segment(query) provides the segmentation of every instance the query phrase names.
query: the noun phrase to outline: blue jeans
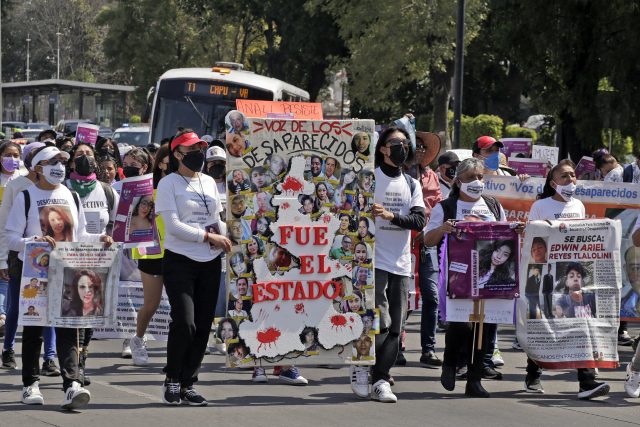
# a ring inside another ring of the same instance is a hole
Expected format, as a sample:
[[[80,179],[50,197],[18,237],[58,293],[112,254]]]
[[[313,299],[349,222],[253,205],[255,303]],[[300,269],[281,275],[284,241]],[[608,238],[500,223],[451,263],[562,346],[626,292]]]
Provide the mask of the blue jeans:
[[[0,315],[5,314],[6,314],[6,301],[8,293],[8,281],[0,279]]]
[[[19,300],[20,278],[10,277],[7,296],[6,305],[7,309],[6,314],[5,333],[3,351],[13,350],[15,342],[15,337],[17,332],[19,311]],[[44,347],[44,360],[54,360],[56,357],[56,341],[55,328],[51,327],[43,327]]]
[[[426,353],[430,351],[435,351],[436,337],[436,331],[438,316],[438,308],[439,300],[438,289],[439,269],[437,264],[436,247],[427,248],[428,257],[424,261],[419,263],[419,285],[421,294],[422,308],[420,337],[421,341],[422,353]],[[432,262],[435,258],[436,262]]]
[[[486,352],[484,356],[484,367],[495,367],[491,359],[496,348],[497,338],[497,324],[493,324],[485,323],[484,328],[486,329],[485,338],[488,341],[486,345]]]

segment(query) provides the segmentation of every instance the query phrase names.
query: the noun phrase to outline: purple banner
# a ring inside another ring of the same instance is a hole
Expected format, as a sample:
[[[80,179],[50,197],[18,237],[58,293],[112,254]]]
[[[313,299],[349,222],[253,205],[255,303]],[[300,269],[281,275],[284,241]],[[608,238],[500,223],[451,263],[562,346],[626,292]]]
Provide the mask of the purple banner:
[[[456,223],[456,231],[450,234],[447,243],[447,257],[446,266],[448,274],[448,296],[452,299],[511,299],[519,297],[519,290],[517,274],[518,270],[518,235],[509,223],[487,222],[465,222]]]
[[[514,157],[508,159],[508,166],[515,170],[517,174],[527,174],[531,176],[538,177],[545,177],[550,169],[549,163],[543,160],[530,159],[524,158],[512,158]]]
[[[113,235],[114,240],[118,242],[123,242],[125,248],[154,246],[158,240],[158,235],[155,222],[154,197],[153,178],[151,174],[123,179],[120,199],[114,224]]]
[[[520,157],[530,158],[531,154],[532,140],[529,138],[504,138],[500,140],[504,146],[501,150],[507,158],[509,158],[518,154],[522,154]]]

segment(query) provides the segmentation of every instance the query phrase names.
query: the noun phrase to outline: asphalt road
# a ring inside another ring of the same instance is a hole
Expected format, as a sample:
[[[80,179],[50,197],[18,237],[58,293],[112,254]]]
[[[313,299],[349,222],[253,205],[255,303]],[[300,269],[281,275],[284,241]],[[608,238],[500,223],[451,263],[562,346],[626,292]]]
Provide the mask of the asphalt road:
[[[464,381],[460,381],[453,392],[446,392],[439,383],[440,370],[426,369],[419,364],[419,316],[410,317],[405,367],[394,367],[392,372],[397,384],[392,388],[400,400],[395,405],[357,399],[348,386],[347,369],[326,369],[314,367],[302,367],[300,372],[311,382],[305,388],[279,384],[277,377],[270,376],[268,384],[251,384],[251,371],[226,369],[221,355],[206,355],[197,389],[211,402],[208,407],[166,407],[160,403],[164,346],[161,342],[150,342],[150,366],[137,368],[128,360],[120,359],[121,340],[92,341],[88,369],[92,382],[91,386],[92,400],[89,407],[79,412],[66,412],[58,409],[63,397],[60,378],[42,377],[41,388],[45,398],[45,406],[27,406],[20,403],[21,389],[20,371],[0,371],[0,427],[70,426],[98,427],[226,425],[246,426],[332,426],[336,425],[451,426],[607,426],[640,425],[640,399],[629,399],[623,391],[624,365],[615,370],[600,370],[600,379],[611,383],[610,396],[591,401],[577,401],[577,383],[575,371],[548,371],[543,374],[544,396],[523,393],[525,354],[511,349],[514,328],[500,328],[499,342],[506,365],[501,369],[505,377],[500,381],[483,380],[484,387],[491,393],[491,399],[470,399],[464,397]],[[620,347],[620,358],[624,364],[631,359],[631,347]],[[441,355],[445,335],[438,334],[438,349]],[[629,333],[640,332],[636,326]]]

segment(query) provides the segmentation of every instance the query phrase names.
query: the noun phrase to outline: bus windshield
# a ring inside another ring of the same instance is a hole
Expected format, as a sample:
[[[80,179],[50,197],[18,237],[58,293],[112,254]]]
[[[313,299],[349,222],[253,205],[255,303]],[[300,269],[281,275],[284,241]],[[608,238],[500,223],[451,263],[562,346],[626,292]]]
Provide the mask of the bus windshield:
[[[156,98],[152,128],[151,141],[159,143],[162,139],[172,137],[177,133],[178,127],[193,129],[199,135],[210,135],[221,138],[224,136],[225,130],[224,120],[227,113],[235,108],[235,102],[236,98],[266,100],[274,100],[274,94],[270,91],[251,88],[231,83],[210,80],[180,79],[162,80]]]

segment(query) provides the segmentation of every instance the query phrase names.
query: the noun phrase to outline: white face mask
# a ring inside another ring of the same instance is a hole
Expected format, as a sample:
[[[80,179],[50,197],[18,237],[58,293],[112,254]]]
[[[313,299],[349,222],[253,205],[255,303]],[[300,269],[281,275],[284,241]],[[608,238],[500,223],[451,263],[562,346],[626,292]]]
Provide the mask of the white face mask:
[[[42,175],[49,184],[54,185],[58,185],[62,183],[65,179],[66,167],[61,163],[54,165],[46,165],[42,166]]]
[[[575,183],[571,183],[567,185],[558,185],[556,182],[556,186],[555,190],[557,194],[558,194],[567,202],[571,201],[575,193],[577,187]]]
[[[460,187],[460,191],[461,191],[466,195],[471,198],[476,200],[481,197],[484,189],[484,183],[479,180],[475,180],[468,183],[461,183]]]

